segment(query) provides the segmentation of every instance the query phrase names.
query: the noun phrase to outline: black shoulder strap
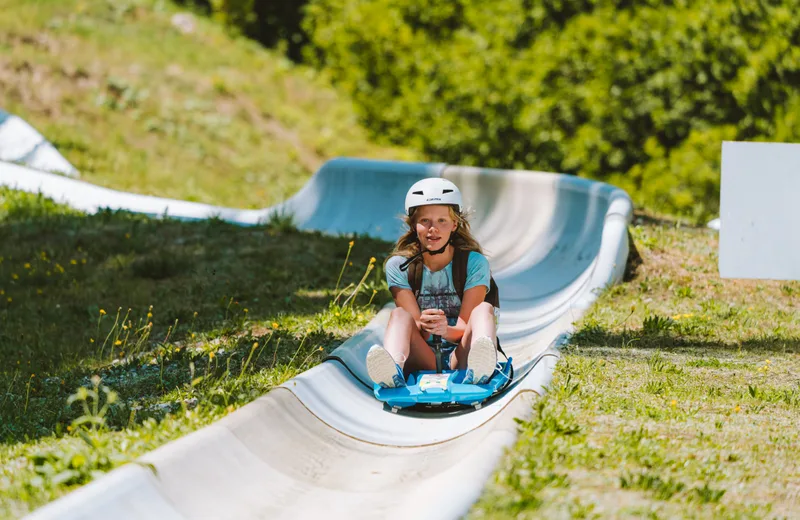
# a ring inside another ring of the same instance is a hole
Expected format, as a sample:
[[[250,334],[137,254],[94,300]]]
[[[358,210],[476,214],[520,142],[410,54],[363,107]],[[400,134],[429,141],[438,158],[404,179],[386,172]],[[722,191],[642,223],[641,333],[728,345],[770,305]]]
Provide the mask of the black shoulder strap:
[[[466,282],[467,271],[469,255],[469,251],[464,251],[459,249],[455,249],[452,264],[452,273],[454,288],[460,300],[463,300],[464,289]]]
[[[418,297],[421,290],[423,269],[421,265],[422,263],[420,259],[409,264],[407,271],[408,281],[416,300]]]

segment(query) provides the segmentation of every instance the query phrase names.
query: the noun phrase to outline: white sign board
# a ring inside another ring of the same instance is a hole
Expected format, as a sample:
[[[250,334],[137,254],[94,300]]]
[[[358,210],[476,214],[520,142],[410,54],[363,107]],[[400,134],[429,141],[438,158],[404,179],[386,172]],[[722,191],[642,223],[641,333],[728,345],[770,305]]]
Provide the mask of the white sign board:
[[[722,148],[719,265],[720,275],[724,278],[800,280],[800,144],[756,142],[723,142]]]

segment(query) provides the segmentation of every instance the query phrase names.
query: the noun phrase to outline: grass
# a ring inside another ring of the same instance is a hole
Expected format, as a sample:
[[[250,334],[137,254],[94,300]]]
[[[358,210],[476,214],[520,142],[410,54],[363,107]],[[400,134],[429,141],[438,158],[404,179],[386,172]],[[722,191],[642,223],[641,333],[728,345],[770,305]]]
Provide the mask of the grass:
[[[800,415],[800,325],[796,312],[800,285],[796,282],[720,280],[717,269],[718,238],[715,231],[640,218],[632,233],[643,262],[631,280],[607,290],[581,322],[557,367],[551,391],[536,403],[532,419],[520,423],[521,436],[516,446],[508,452],[470,518],[781,518],[794,517],[798,507],[800,463],[796,448]]]
[[[267,50],[253,42],[230,35],[216,23],[201,16],[193,16],[192,32],[183,32],[171,21],[185,9],[163,0],[0,0],[0,107],[23,118],[44,134],[89,182],[121,190],[244,208],[268,207],[296,192],[327,158],[349,156],[416,160],[419,156],[406,150],[370,144],[349,101],[338,94],[315,70],[294,64],[277,52]]]
[[[283,220],[248,229],[213,220],[193,223],[150,219],[122,212],[85,216],[37,196],[0,189],[0,241],[4,244],[0,261],[0,454],[0,517],[17,517],[160,445],[214,421],[312,366],[368,322],[390,296],[383,279],[381,250],[388,252],[388,244],[364,237],[338,236],[299,232]]]

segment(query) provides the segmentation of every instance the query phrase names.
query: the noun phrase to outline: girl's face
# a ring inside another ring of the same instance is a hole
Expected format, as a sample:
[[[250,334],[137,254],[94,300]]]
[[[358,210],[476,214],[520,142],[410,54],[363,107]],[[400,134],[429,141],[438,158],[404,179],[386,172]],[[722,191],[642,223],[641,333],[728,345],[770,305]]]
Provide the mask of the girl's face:
[[[424,249],[433,250],[438,250],[448,241],[450,234],[454,232],[457,226],[451,215],[450,208],[445,205],[431,205],[419,207],[416,213],[416,231],[421,244]]]

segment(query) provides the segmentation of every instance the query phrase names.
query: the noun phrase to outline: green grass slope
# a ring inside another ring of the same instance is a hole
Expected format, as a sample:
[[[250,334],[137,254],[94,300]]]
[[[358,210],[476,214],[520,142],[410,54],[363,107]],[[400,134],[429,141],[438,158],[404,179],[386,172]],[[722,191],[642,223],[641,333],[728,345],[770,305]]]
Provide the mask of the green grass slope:
[[[392,159],[414,159],[418,156],[405,150],[371,145],[359,125],[352,106],[310,68],[301,67],[247,39],[232,37],[217,24],[201,16],[192,17],[192,32],[184,32],[172,20],[181,10],[169,2],[153,0],[0,0],[0,108],[21,116],[46,136],[89,182],[128,191],[247,208],[270,206],[295,192],[326,159],[343,155]]]
[[[800,418],[800,321],[796,318],[800,285],[796,282],[720,280],[717,269],[718,236],[709,229],[679,228],[668,222],[644,222],[631,230],[643,260],[634,279],[608,290],[578,325],[578,330],[557,366],[551,391],[535,404],[533,418],[520,424],[521,438],[501,464],[479,503],[471,510],[470,518],[796,518],[800,457],[795,449],[800,438],[796,427]]]
[[[262,226],[242,228],[216,220],[190,223],[107,212],[89,217],[34,195],[0,189],[0,389],[0,518],[17,517],[162,444],[212,422],[312,366],[368,322],[390,298],[381,266],[389,244],[363,237],[334,237],[299,231],[280,218]]]

